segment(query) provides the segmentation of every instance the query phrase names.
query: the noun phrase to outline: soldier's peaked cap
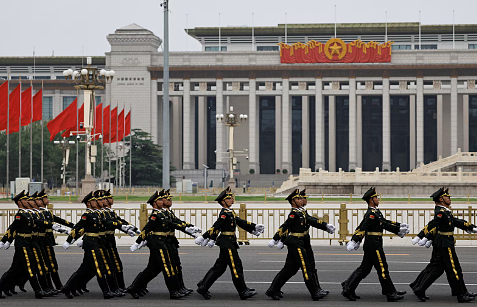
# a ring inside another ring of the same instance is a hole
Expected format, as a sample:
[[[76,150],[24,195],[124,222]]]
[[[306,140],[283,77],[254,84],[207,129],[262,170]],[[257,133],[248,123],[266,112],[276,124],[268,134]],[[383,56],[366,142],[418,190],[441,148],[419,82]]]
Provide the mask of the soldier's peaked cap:
[[[228,198],[234,197],[233,196],[233,194],[230,188],[231,187],[228,187],[220,193],[215,200],[216,201],[220,203],[222,201]]]
[[[366,201],[367,201],[372,198],[376,196],[378,196],[378,193],[377,195],[375,187],[371,187],[363,196],[362,199]]]
[[[298,189],[294,189],[289,195],[286,199],[290,204],[291,204],[291,203],[294,198],[301,197],[300,194],[300,190]]]
[[[304,189],[300,191],[300,196],[303,198],[307,198],[308,196],[306,194],[306,189]]]
[[[449,192],[448,194],[448,189],[447,189],[443,187],[441,188],[435,192],[430,196],[435,202],[439,200],[440,197],[446,196],[450,196]]]
[[[82,202],[86,204],[88,202],[92,200],[95,200],[95,197],[93,195],[93,191],[92,191],[86,195],[83,199]]]
[[[31,195],[29,200],[34,200],[38,198],[38,192],[37,191],[32,195]]]
[[[14,197],[11,199],[16,203],[18,203],[19,200],[28,198],[25,194],[25,190],[23,190]]]
[[[111,191],[109,188],[108,191],[106,191],[104,195],[106,199],[107,198],[113,198],[113,194],[112,196]]]
[[[151,204],[152,203],[157,199],[158,195],[158,191],[155,191],[153,195],[147,200],[147,203]]]
[[[39,193],[38,194],[38,198],[48,197],[48,195],[45,191],[45,189],[41,189],[43,190]]]

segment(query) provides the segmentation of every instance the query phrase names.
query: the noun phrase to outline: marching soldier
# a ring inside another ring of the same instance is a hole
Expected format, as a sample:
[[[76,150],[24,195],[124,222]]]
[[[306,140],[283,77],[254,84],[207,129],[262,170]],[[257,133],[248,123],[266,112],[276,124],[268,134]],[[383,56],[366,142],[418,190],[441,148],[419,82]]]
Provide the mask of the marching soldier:
[[[356,295],[355,291],[360,282],[369,274],[373,266],[376,268],[382,288],[382,292],[387,298],[388,302],[393,302],[404,298],[405,291],[396,291],[393,283],[391,280],[389,273],[382,242],[383,230],[386,230],[396,234],[402,238],[409,232],[408,225],[403,223],[402,224],[386,220],[378,208],[379,204],[378,194],[376,193],[375,188],[370,188],[364,195],[362,199],[366,201],[368,205],[368,209],[361,223],[356,230],[347,246],[348,251],[357,250],[361,241],[365,238],[363,259],[361,264],[350,276],[347,280],[342,283],[343,288],[342,295],[352,301],[360,298]]]
[[[333,235],[335,228],[333,225],[316,218],[309,215],[305,208],[307,204],[307,199],[306,190],[304,189],[299,193],[299,197],[289,198],[292,202],[291,205],[295,208],[291,211],[298,210],[305,216],[303,242],[303,247],[309,263],[308,272],[309,277],[315,285],[316,289],[316,298],[319,299],[329,294],[329,291],[323,290],[320,286],[315,263],[314,254],[311,246],[311,242],[309,232],[310,227],[314,227],[326,231]],[[266,294],[276,301],[283,297],[283,293],[281,288],[291,277],[295,275],[300,267],[298,263],[293,264],[292,259],[287,257],[289,263],[285,265],[284,269],[278,274],[269,290]],[[282,224],[272,240],[269,242],[268,246],[271,247],[278,245],[279,250],[283,248],[283,243],[286,242],[286,238],[290,231],[291,221],[290,222]],[[296,190],[291,194],[296,196]]]
[[[239,247],[237,243],[236,232],[236,226],[240,227],[248,232],[258,236],[264,231],[264,226],[259,224],[255,224],[239,218],[231,208],[234,202],[234,196],[230,188],[226,188],[215,200],[223,207],[216,222],[203,236],[196,238],[195,243],[199,245],[213,247],[216,241],[220,249],[219,257],[212,268],[208,271],[204,278],[199,282],[197,292],[202,295],[205,299],[211,299],[209,289],[213,284],[225,271],[229,265],[232,275],[232,279],[235,287],[238,292],[241,299],[244,300],[256,295],[256,292],[246,286],[243,273],[242,263],[237,251]]]
[[[454,231],[455,227],[466,231],[470,233],[477,233],[476,226],[462,219],[454,217],[450,209],[451,201],[451,196],[447,189],[441,188],[430,196],[435,201],[435,212],[434,219],[427,224],[429,231],[423,239],[418,242],[421,247],[432,240],[432,245],[435,253],[431,262],[429,265],[428,272],[413,289],[414,293],[420,301],[426,301],[425,292],[430,285],[445,272],[453,295],[457,296],[458,302],[468,302],[476,298],[473,293],[468,293],[463,280],[463,274],[455,249]]]
[[[295,189],[286,199],[292,207],[287,219],[282,225],[269,243],[269,247],[279,244],[280,250],[283,242],[288,247],[288,252],[285,265],[281,271],[275,277],[266,293],[266,295],[275,300],[279,300],[282,296],[281,289],[286,282],[301,268],[307,289],[310,293],[313,300],[315,301],[326,296],[326,292],[320,288],[317,273],[314,264],[311,264],[312,258],[314,260],[314,256],[307,253],[314,253],[311,249],[308,232],[310,226],[325,230],[330,233],[334,233],[334,226],[325,223],[309,216],[304,208],[302,208],[302,195],[307,196],[304,192],[301,196],[299,190]],[[308,239],[306,239],[306,235],[308,235]],[[284,241],[280,244],[280,240]]]

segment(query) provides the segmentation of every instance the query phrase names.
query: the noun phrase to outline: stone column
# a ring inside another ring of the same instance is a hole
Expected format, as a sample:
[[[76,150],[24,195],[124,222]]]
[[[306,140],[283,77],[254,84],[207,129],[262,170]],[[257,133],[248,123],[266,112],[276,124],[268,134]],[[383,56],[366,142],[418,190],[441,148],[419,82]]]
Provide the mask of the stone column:
[[[223,79],[216,79],[216,114],[224,114],[224,106],[223,85]],[[216,148],[217,152],[225,152],[224,145],[224,131],[225,126],[221,123],[216,122]],[[218,162],[218,157],[222,157],[224,154],[216,154],[216,169],[226,169],[227,165],[225,161]],[[225,159],[220,159],[223,160]]]
[[[282,164],[282,97],[280,96],[276,96],[275,99],[275,123],[276,123],[275,127],[276,131],[275,136],[275,160],[276,158],[275,168],[281,170]]]
[[[443,154],[443,137],[444,139],[443,131],[444,133],[443,126],[444,115],[443,112],[443,95],[437,95],[437,157],[441,156],[442,158]]]
[[[207,163],[207,115],[206,111],[207,109],[207,105],[206,101],[207,97],[203,96],[199,96],[198,99],[198,145],[197,143],[198,149],[198,165],[199,169],[203,169],[202,165]]]
[[[416,166],[416,96],[414,95],[410,95],[410,170],[414,169]]]
[[[357,142],[356,135],[357,131],[356,130],[356,78],[350,78],[349,81],[349,166],[348,170],[356,169],[357,165],[356,156],[357,151],[356,142]]]
[[[451,128],[451,155],[453,155],[457,153],[458,143],[458,103],[457,82],[457,78],[455,77],[451,77],[451,112],[450,116]]]
[[[356,152],[357,158],[357,167],[363,168],[362,167],[362,97],[361,95],[357,95],[357,115],[356,113],[357,123],[356,127],[357,135],[357,145],[356,143],[357,148]]]
[[[329,171],[331,172],[335,172],[336,170],[336,113],[335,96],[329,96],[329,156],[328,154],[329,160]]]
[[[423,78],[418,76],[417,81],[417,89],[416,106],[417,104],[416,111],[416,157],[417,155],[416,167],[420,166],[421,162],[424,162],[424,107],[423,84]]]
[[[325,164],[324,145],[324,107],[322,91],[323,88],[322,83],[322,79],[318,78],[315,81],[315,117],[316,115],[315,124],[316,128],[315,145],[315,169],[317,172],[320,168],[324,169]]]
[[[259,120],[259,115],[257,107],[256,86],[256,79],[249,79],[249,112],[248,116],[249,132],[249,168],[254,169],[256,174],[260,173],[258,152],[259,148],[257,148],[257,141],[259,137],[256,130],[257,124]]]
[[[172,149],[171,158],[171,162],[173,166],[177,169],[181,169],[182,167],[182,113],[182,105],[180,101],[180,97],[174,95],[171,100],[172,100],[172,119],[171,124],[172,126],[170,131],[172,135],[171,142],[171,151]]]
[[[469,149],[469,95],[463,95],[463,151],[468,153]]]
[[[382,170],[386,169],[391,171],[391,126],[390,105],[389,82],[389,78],[383,78],[383,112],[382,110],[383,118],[382,117],[383,125],[383,141],[382,139],[383,147],[383,153]]]
[[[52,118],[54,118],[63,111],[63,103],[61,95],[61,90],[54,90],[54,95],[52,105]]]
[[[190,88],[190,80],[184,78],[183,89],[183,152],[183,169],[194,169],[195,167],[194,139],[194,131],[192,122],[193,118],[192,113],[194,103],[191,103]]]
[[[309,133],[310,135],[309,126],[309,97],[307,96],[302,96],[302,165],[299,167],[305,168],[309,168]]]
[[[289,79],[282,79],[282,169],[287,169],[290,174],[292,173],[292,167],[291,148],[292,144],[291,133],[292,135],[291,126],[291,106],[289,92]]]

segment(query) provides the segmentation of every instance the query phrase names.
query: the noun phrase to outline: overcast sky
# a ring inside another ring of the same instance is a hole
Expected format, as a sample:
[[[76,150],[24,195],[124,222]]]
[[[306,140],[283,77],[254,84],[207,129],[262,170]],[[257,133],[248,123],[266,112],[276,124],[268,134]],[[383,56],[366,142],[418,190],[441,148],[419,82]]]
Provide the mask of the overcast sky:
[[[473,0],[379,0],[343,0],[339,1],[331,0],[209,0],[170,0],[170,50],[175,51],[200,51],[200,44],[184,32],[188,18],[188,28],[199,27],[218,27],[220,13],[222,26],[252,26],[252,11],[255,17],[255,26],[274,26],[285,21],[285,12],[289,23],[334,23],[334,5],[337,5],[337,23],[347,23],[384,22],[386,10],[389,22],[401,22],[418,21],[420,10],[422,24],[452,24],[452,11],[455,10],[455,23],[476,23],[477,2]],[[121,27],[134,23],[153,31],[159,37],[163,38],[163,11],[158,0],[83,0],[79,1],[63,0],[0,0],[0,19],[2,23],[0,34],[0,56],[31,56],[35,47],[37,56],[51,56],[53,52],[57,56],[81,55],[83,46],[84,55],[102,55],[111,49],[105,37]]]

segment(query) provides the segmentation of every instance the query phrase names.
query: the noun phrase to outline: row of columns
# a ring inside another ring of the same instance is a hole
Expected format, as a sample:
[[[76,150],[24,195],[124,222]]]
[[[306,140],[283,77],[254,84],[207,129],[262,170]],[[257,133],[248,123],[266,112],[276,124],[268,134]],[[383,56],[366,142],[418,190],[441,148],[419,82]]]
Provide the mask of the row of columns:
[[[206,105],[205,97],[199,97],[199,143],[195,144],[194,104],[191,103],[190,80],[184,79],[183,84],[183,104],[182,108],[183,120],[183,165],[183,169],[195,169],[195,146],[199,146],[199,166],[206,161]],[[289,79],[285,78],[282,81],[282,96],[277,96],[275,101],[276,109],[276,154],[277,168],[292,170],[292,107],[289,90],[290,86]],[[410,163],[412,168],[424,161],[424,93],[423,78],[417,78],[417,93],[410,95]],[[362,166],[363,151],[362,144],[362,96],[356,94],[357,87],[355,78],[349,78],[349,169],[355,169]],[[443,143],[442,138],[444,127],[444,121],[450,120],[450,154],[456,154],[458,146],[458,134],[459,128],[458,113],[457,78],[451,77],[450,117],[444,117],[443,102],[442,95],[437,95],[438,156],[443,154]],[[248,131],[249,145],[249,168],[255,169],[256,173],[260,173],[259,148],[259,105],[257,97],[257,87],[255,79],[249,79]],[[315,114],[316,118],[315,159],[315,169],[325,168],[324,105],[323,81],[318,78],[315,82]],[[383,78],[382,102],[383,110],[382,141],[383,151],[382,169],[391,169],[391,124],[389,78]],[[336,103],[334,95],[329,95],[329,171],[336,171]],[[302,167],[310,167],[309,162],[309,96],[303,96],[302,103]],[[468,95],[463,95],[463,149],[468,151],[468,114],[469,102]],[[226,113],[224,108],[223,79],[216,79],[216,107],[217,114]],[[216,131],[216,144],[218,152],[226,152],[225,139],[225,128],[218,123]],[[226,166],[218,162],[218,168]]]

